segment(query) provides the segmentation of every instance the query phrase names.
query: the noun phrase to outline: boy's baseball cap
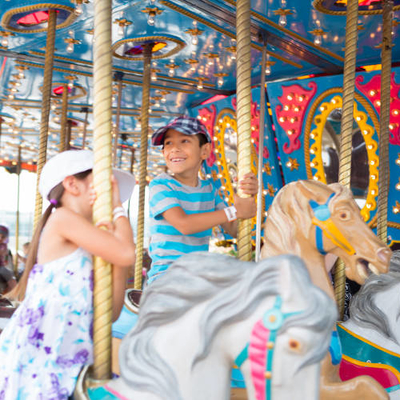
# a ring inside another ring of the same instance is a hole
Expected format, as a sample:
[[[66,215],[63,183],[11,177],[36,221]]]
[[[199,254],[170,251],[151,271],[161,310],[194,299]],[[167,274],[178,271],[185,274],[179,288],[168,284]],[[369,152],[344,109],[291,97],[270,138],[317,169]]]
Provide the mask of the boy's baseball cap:
[[[68,176],[74,175],[85,171],[93,169],[94,163],[94,155],[92,151],[86,150],[68,150],[60,153],[48,160],[42,170],[39,183],[39,191],[43,198],[48,199],[48,196],[51,190],[60,183]],[[116,179],[117,179],[120,192],[120,200],[123,202],[129,199],[132,193],[135,183],[135,179],[133,175],[127,172],[117,169],[113,169],[112,171]]]
[[[190,135],[203,134],[206,138],[209,143],[211,142],[211,138],[205,126],[196,118],[185,116],[180,116],[167,125],[159,129],[153,133],[152,138],[152,144],[155,146],[159,146],[163,144],[165,134],[169,129],[173,129],[178,131],[186,135]]]

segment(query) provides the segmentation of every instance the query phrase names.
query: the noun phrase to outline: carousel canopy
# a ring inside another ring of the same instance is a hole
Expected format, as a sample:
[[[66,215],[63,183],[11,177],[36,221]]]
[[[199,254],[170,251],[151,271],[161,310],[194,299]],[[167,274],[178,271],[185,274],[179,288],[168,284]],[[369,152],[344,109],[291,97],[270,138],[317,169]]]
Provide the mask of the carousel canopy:
[[[236,92],[236,9],[234,0],[155,0],[137,1],[115,0],[113,4],[112,26],[113,36],[114,115],[117,111],[118,97],[118,83],[122,81],[119,151],[120,167],[128,169],[132,159],[132,149],[136,150],[135,159],[139,159],[140,116],[142,96],[143,50],[146,43],[153,43],[150,118],[149,127],[154,130],[200,104],[229,96]],[[46,47],[48,12],[49,7],[57,10],[57,20],[48,151],[49,157],[58,151],[63,90],[68,90],[68,118],[71,131],[71,146],[81,147],[85,122],[87,121],[87,147],[92,145],[93,65],[93,29],[94,11],[93,2],[88,0],[50,0],[44,4],[37,1],[14,1],[0,0],[1,32],[0,63],[2,128],[0,158],[4,162],[15,163],[20,145],[22,160],[27,168],[36,162],[39,139],[41,103]],[[252,85],[258,85],[264,72],[267,82],[320,75],[337,75],[343,73],[347,0],[322,0],[308,1],[286,0],[253,0],[251,16],[252,51]],[[382,28],[381,1],[359,0],[357,65],[359,70],[379,68],[381,52]],[[163,167],[159,150],[150,146],[148,167],[150,176],[159,172]],[[398,20],[394,11],[393,32],[395,42],[399,33]],[[393,47],[393,63],[400,63],[400,48]],[[262,49],[265,44],[267,48],[266,66],[261,65]],[[395,11],[400,6],[400,1],[395,0]]]

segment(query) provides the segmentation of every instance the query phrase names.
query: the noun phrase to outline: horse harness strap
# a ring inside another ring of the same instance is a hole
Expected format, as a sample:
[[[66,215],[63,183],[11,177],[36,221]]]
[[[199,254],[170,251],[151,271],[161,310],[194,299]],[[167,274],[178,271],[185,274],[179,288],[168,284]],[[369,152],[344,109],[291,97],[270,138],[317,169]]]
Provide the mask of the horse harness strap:
[[[310,200],[309,203],[313,211],[314,216],[312,219],[312,224],[316,226],[316,245],[319,252],[323,255],[327,254],[323,247],[323,233],[334,243],[341,248],[350,255],[352,255],[356,253],[353,247],[346,238],[337,227],[331,218],[331,213],[329,209],[329,204],[333,197],[334,197],[335,193],[332,193],[324,204],[320,204],[313,200]]]
[[[284,313],[281,311],[282,303],[282,298],[277,296],[273,307],[264,313],[263,317],[254,326],[251,335],[250,341],[235,359],[235,364],[239,369],[248,358],[250,360],[251,374],[254,387],[257,394],[257,398],[264,399],[271,399],[271,385],[273,360],[275,345],[279,329],[281,328],[285,320],[293,315],[300,314],[300,312]],[[264,373],[262,375],[260,368],[262,363]]]

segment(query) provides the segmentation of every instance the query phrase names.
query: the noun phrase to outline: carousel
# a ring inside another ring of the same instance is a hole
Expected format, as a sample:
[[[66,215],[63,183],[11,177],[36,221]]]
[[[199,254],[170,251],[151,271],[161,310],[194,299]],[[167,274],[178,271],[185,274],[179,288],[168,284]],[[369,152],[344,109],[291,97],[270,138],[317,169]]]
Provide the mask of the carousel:
[[[25,190],[19,179],[23,170],[35,174],[37,183],[31,227],[32,234],[42,214],[44,201],[39,192],[39,177],[47,160],[62,151],[84,149],[94,151],[94,185],[97,193],[92,222],[112,221],[111,170],[116,167],[135,175],[137,210],[130,217],[135,232],[136,260],[127,288],[124,310],[134,321],[124,334],[112,327],[111,265],[98,257],[94,257],[93,326],[94,364],[83,369],[77,381],[73,399],[210,400],[235,399],[263,400],[400,399],[400,343],[399,316],[400,255],[396,254],[400,241],[400,146],[400,93],[399,0],[139,0],[135,1],[109,0],[0,0],[0,168],[18,176],[18,193],[10,236],[16,238],[11,249],[16,258],[22,246],[20,200]],[[234,195],[245,196],[237,183],[250,171],[258,177],[257,216],[240,221],[236,240],[218,228],[214,229],[210,254],[183,256],[163,278],[143,290],[148,235],[148,183],[167,169],[161,149],[151,145],[152,133],[183,114],[201,120],[210,135],[212,151],[199,173],[202,179],[211,181],[226,205],[234,205]],[[0,323],[6,325],[17,305],[0,297]],[[349,292],[358,292],[349,302]]]

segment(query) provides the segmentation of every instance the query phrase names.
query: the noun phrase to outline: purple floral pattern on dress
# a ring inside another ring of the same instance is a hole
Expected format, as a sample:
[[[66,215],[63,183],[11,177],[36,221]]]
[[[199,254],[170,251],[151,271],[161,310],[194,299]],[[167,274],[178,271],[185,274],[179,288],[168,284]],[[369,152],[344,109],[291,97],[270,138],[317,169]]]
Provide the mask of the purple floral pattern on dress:
[[[66,400],[73,392],[77,377],[83,365],[92,364],[92,325],[93,321],[92,298],[93,276],[91,257],[83,250],[79,249],[69,255],[42,265],[36,264],[30,274],[25,298],[0,336],[0,400],[30,399],[41,400]],[[58,290],[61,286],[65,288],[63,296]]]

